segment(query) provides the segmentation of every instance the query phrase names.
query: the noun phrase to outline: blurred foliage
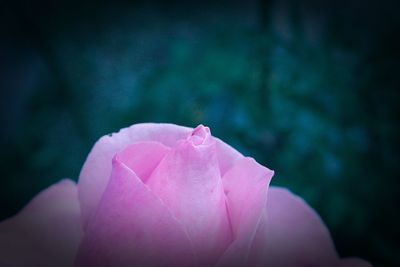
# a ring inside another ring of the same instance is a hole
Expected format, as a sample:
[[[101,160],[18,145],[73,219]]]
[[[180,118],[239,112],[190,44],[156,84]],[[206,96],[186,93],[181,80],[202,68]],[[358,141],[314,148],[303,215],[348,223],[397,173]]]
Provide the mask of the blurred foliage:
[[[286,186],[306,199],[319,213],[330,229],[340,254],[344,256],[358,256],[368,259],[376,266],[400,265],[396,228],[400,222],[398,214],[399,134],[398,121],[399,79],[398,75],[399,43],[395,38],[400,24],[393,4],[388,1],[377,4],[363,3],[361,10],[358,1],[325,3],[288,1],[249,1],[245,4],[231,1],[191,3],[172,2],[168,4],[154,1],[141,3],[111,2],[26,2],[4,5],[1,15],[3,31],[0,47],[1,67],[1,170],[1,219],[12,216],[38,192],[63,177],[77,179],[80,169],[92,145],[101,136],[138,122],[169,122],[193,127],[201,123],[210,126],[213,133],[246,155],[275,170],[274,185]]]

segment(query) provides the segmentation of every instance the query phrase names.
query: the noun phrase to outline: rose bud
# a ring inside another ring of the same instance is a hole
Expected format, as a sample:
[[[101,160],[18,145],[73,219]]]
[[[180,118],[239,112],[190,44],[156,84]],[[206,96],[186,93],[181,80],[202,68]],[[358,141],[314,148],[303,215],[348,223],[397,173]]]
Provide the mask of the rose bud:
[[[77,185],[69,180],[65,180],[45,190],[36,197],[18,214],[0,224],[0,266],[25,266],[130,267],[134,266],[147,267],[207,266],[226,267],[240,266],[287,267],[329,267],[372,266],[361,259],[340,259],[336,251],[329,233],[321,219],[302,199],[283,188],[268,186],[274,172],[240,153],[211,134],[209,128],[201,125],[194,129],[168,124],[148,124],[135,124],[110,136],[104,136],[96,143],[83,166]]]

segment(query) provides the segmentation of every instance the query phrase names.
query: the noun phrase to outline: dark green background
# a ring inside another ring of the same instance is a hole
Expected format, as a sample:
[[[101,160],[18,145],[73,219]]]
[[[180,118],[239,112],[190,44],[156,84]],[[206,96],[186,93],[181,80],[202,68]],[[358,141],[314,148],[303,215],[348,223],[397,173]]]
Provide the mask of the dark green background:
[[[400,266],[398,226],[399,144],[398,120],[395,115],[399,108],[399,42],[396,37],[399,33],[399,13],[394,1],[324,1],[211,1],[207,2],[151,1],[136,3],[117,1],[39,1],[19,1],[0,5],[0,25],[1,147],[0,220],[13,215],[41,190],[64,177],[77,179],[81,167],[92,145],[101,136],[138,122],[169,122],[193,127],[200,123],[210,126],[213,133],[245,154],[276,171],[272,184],[286,186],[306,199],[320,214],[330,229],[341,256],[361,256],[377,266]]]

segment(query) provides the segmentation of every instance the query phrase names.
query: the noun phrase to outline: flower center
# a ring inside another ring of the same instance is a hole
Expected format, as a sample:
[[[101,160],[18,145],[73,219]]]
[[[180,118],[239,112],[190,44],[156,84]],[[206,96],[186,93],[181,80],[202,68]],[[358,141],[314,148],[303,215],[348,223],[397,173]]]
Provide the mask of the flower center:
[[[192,144],[196,146],[201,145],[208,143],[211,135],[210,130],[209,128],[204,126],[201,123],[200,125],[196,127],[188,138],[188,139]]]

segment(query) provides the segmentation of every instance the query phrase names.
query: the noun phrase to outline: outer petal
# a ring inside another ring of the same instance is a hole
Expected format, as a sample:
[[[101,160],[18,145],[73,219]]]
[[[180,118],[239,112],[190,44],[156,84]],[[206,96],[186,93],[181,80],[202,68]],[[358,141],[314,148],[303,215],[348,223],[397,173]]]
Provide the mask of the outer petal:
[[[294,195],[287,190],[282,188],[272,187],[269,191],[266,212],[262,218],[255,237],[249,259],[248,266],[292,267],[324,266],[328,266],[337,261],[338,257],[331,239],[329,232],[317,214],[300,198]]]
[[[172,124],[143,123],[145,124],[135,124],[128,128],[121,129],[118,133],[104,136],[97,141],[89,155],[81,171],[78,185],[83,225],[86,225],[88,219],[94,212],[107,185],[111,172],[111,161],[115,154],[131,144],[139,142],[150,141],[158,142],[168,147],[172,147],[176,145],[177,141],[184,139],[188,136],[193,129]],[[218,139],[216,141],[218,161],[221,169],[222,174],[231,167],[235,161],[244,156],[231,147]]]
[[[128,128],[121,129],[118,133],[104,136],[97,141],[89,155],[81,171],[78,185],[83,225],[85,226],[89,217],[93,214],[107,185],[111,173],[112,165],[112,159],[116,153],[120,151],[130,144],[146,141],[152,141],[159,142],[167,146],[171,146],[175,145],[176,141],[187,136],[191,129],[171,124],[161,124],[146,123],[142,124],[135,124]]]
[[[215,141],[211,136],[207,127],[199,126],[194,130],[193,134],[183,141],[175,148],[171,150],[157,167],[148,181],[148,185],[155,194],[160,197],[165,204],[172,212],[183,224],[187,230],[189,236],[193,242],[196,253],[198,253],[201,266],[212,266],[224,250],[231,240],[231,231],[226,210],[225,199],[216,152]]]
[[[103,266],[112,267],[137,266],[146,267],[150,266],[155,267],[196,266],[194,255],[191,243],[181,224],[174,218],[166,207],[128,167],[119,161],[117,156],[113,162],[113,169],[110,181],[99,204],[98,208],[94,216],[89,220],[83,240],[80,246],[76,264],[83,267],[94,267]]]
[[[232,228],[234,235],[234,241],[223,255],[219,262],[218,266],[244,266],[259,222],[262,216],[266,204],[268,185],[273,175],[272,171],[260,165],[252,158],[243,158],[237,162],[235,166],[224,175],[223,181]]]
[[[16,216],[0,224],[0,266],[11,266],[15,267],[30,266],[41,266],[45,267],[62,266],[68,267],[72,266],[81,236],[81,230],[79,206],[77,195],[77,189],[75,183],[69,180],[65,180],[48,188],[37,196]]]
[[[221,176],[222,176],[238,162],[238,160],[242,159],[244,156],[236,150],[229,145],[225,143],[219,139],[214,137],[216,141],[216,146],[217,156],[219,164]]]

